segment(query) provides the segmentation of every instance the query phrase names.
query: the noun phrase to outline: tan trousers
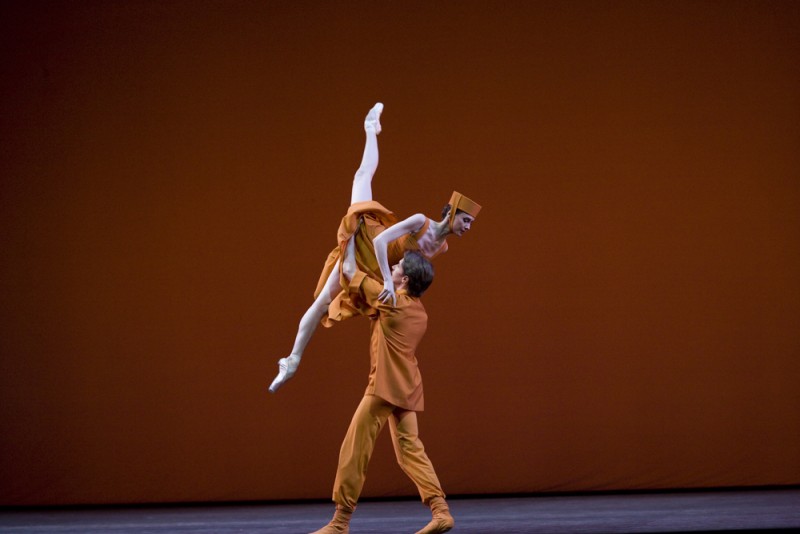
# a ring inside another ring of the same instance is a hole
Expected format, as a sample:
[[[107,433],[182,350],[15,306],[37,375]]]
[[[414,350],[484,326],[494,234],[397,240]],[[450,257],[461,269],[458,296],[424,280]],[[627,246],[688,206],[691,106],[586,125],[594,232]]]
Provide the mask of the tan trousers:
[[[402,469],[416,485],[422,499],[426,504],[431,498],[445,496],[431,463],[418,436],[417,416],[415,412],[402,409],[372,395],[365,395],[359,405],[353,417],[340,451],[339,463],[333,493],[333,501],[351,510],[355,508],[365,480],[368,465],[377,438],[388,418],[397,461]]]

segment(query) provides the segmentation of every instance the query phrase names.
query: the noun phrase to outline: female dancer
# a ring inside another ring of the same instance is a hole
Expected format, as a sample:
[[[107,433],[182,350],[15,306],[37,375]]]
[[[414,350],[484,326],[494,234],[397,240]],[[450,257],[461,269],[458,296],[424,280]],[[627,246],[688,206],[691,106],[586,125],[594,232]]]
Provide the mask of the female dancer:
[[[273,394],[294,375],[300,363],[304,351],[319,322],[327,327],[358,314],[369,315],[374,311],[368,304],[348,291],[348,280],[342,277],[340,263],[348,242],[351,238],[355,240],[356,259],[359,269],[385,285],[378,299],[384,303],[397,303],[389,266],[398,263],[406,250],[417,250],[430,259],[448,250],[446,239],[450,234],[461,236],[468,231],[481,206],[459,193],[454,192],[448,205],[444,208],[441,221],[434,221],[419,212],[398,223],[394,214],[372,199],[371,181],[379,163],[377,137],[381,130],[380,118],[384,105],[377,102],[365,118],[366,141],[361,163],[354,177],[351,195],[351,206],[341,222],[338,233],[338,244],[329,255],[322,272],[314,295],[315,299],[301,319],[292,352],[278,361],[279,371],[269,389]]]

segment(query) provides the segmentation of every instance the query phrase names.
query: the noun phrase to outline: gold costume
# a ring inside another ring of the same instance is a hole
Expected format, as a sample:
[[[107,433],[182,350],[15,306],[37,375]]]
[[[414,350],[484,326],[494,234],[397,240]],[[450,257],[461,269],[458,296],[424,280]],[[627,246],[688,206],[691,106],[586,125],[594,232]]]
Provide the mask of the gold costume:
[[[397,303],[395,307],[381,303],[377,298],[384,286],[360,271],[347,287],[350,294],[364,300],[377,311],[377,318],[372,319],[370,348],[371,368],[366,392],[354,415],[340,451],[339,463],[333,494],[333,501],[349,510],[354,509],[365,481],[367,468],[377,437],[388,419],[398,464],[415,484],[423,501],[427,503],[435,497],[445,497],[432,465],[419,438],[416,412],[424,409],[422,381],[415,354],[415,350],[427,328],[427,315],[419,298],[410,296],[404,289],[397,292]]]
[[[337,263],[342,257],[348,241],[355,235],[355,256],[358,269],[374,280],[383,283],[379,265],[375,255],[373,242],[374,238],[384,230],[397,222],[396,216],[377,201],[366,201],[352,204],[341,221],[337,235],[338,244],[327,257],[314,294],[315,298],[319,296]],[[325,327],[330,327],[336,322],[345,320],[355,315],[370,315],[374,313],[373,309],[364,303],[363,299],[352,300],[347,291],[342,289],[330,304],[326,314],[322,317],[321,322]],[[396,265],[407,250],[419,250],[417,239],[427,231],[430,221],[426,220],[425,224],[417,232],[402,237],[390,243],[387,249],[389,266]],[[340,274],[340,281],[342,288],[347,288],[347,280]]]

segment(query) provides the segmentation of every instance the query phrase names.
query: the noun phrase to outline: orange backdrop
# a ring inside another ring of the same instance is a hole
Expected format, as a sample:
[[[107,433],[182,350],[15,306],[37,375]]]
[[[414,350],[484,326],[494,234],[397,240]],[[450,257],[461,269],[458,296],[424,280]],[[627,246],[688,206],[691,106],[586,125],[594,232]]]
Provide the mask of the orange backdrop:
[[[349,2],[5,2],[0,9],[0,173],[0,351],[0,505],[328,498],[341,438],[366,385],[369,325],[362,318],[316,333],[296,378],[274,397],[266,393],[279,357],[286,356],[349,198],[350,181],[363,149],[362,117],[377,99],[386,103],[374,195],[403,217],[420,211],[434,217],[456,188],[485,206],[468,237],[452,240],[425,301],[431,324],[419,352],[428,397],[420,428],[429,453],[449,494],[776,485],[800,484],[800,5],[793,2]],[[371,466],[366,496],[412,495],[415,489],[399,470],[384,436]]]

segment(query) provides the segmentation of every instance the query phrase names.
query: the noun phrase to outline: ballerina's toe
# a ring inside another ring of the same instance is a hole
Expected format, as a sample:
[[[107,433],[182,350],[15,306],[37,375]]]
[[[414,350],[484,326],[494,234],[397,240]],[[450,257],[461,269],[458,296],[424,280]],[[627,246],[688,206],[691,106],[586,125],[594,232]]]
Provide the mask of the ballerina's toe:
[[[365,119],[365,131],[373,131],[378,135],[381,131],[380,116],[383,110],[384,105],[378,101],[368,113]]]
[[[278,374],[269,387],[269,391],[274,394],[282,386],[293,377],[300,363],[300,358],[292,355],[285,358],[281,358],[278,363],[279,369]]]

